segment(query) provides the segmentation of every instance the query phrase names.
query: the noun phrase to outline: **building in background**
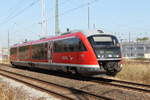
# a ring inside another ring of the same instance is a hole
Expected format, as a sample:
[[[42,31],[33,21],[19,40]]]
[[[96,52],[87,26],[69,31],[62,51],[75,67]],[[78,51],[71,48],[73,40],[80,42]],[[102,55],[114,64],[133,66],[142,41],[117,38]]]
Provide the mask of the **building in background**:
[[[0,48],[0,63],[7,62],[8,62],[9,58],[9,52],[8,48]]]
[[[123,57],[130,58],[146,58],[150,59],[150,41],[147,41],[143,42],[125,42],[121,43],[122,49],[122,53]]]
[[[126,58],[145,58],[150,59],[150,41],[145,41],[147,42],[122,42],[121,44],[122,52],[122,56]],[[1,48],[0,46],[0,63],[5,62],[7,62],[9,59],[9,52],[8,48]]]
[[[144,58],[149,59],[150,59],[150,53],[146,53],[144,56]]]

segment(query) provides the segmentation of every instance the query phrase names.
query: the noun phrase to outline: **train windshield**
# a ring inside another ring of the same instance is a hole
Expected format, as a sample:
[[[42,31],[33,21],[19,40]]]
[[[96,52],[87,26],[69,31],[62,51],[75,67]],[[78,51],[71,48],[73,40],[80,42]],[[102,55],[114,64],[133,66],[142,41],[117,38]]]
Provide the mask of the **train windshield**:
[[[89,37],[88,38],[88,39],[91,44],[91,45],[93,48],[98,59],[105,59],[116,58],[120,58],[121,56],[121,52],[119,43],[116,37],[111,35],[94,35]]]
[[[95,35],[97,36],[92,36],[88,38],[90,42],[94,47],[94,45],[105,46],[116,46],[118,43],[118,41],[116,37],[108,35]]]

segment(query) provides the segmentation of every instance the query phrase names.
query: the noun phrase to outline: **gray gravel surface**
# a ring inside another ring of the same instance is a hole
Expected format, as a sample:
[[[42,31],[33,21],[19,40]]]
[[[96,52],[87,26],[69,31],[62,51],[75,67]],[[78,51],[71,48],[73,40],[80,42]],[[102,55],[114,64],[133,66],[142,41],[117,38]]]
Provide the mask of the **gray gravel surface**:
[[[0,75],[0,83],[4,84],[6,85],[3,90],[3,91],[7,93],[6,91],[8,91],[8,89],[12,88],[14,91],[13,90],[14,98],[10,98],[12,99],[10,100],[59,100],[61,99],[56,99],[56,98],[52,96],[47,93],[40,91],[25,85],[25,84],[18,82],[15,81],[11,79],[4,77]],[[1,98],[0,96],[0,99],[1,100],[4,100],[2,99]],[[11,99],[5,99],[5,100],[9,100]]]
[[[23,70],[12,68],[14,69],[10,68],[10,70],[8,67],[0,66],[0,68],[5,68],[5,69],[20,73],[22,73],[22,74],[31,76],[36,77],[43,80],[47,80],[47,81],[55,83],[69,87],[71,87],[84,90],[89,91],[96,94],[106,96],[104,97],[108,97],[116,100],[150,100],[150,93],[147,93],[137,92],[125,89],[121,89],[116,87],[104,85],[100,84],[87,81],[86,81],[71,79],[63,77],[51,75],[48,75],[43,73],[41,74],[42,73],[32,72],[27,70],[25,71],[21,71]]]

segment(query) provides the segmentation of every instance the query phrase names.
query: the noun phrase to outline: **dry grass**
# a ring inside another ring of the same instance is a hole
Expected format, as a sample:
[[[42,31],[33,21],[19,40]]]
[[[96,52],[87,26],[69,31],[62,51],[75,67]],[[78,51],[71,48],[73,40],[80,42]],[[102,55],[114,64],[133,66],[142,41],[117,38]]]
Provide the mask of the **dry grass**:
[[[0,100],[47,100],[44,98],[40,98],[30,97],[28,93],[25,91],[23,90],[25,89],[19,88],[13,88],[9,86],[9,84],[4,83],[0,82]]]
[[[147,84],[150,84],[150,62],[149,64],[147,63],[148,64],[144,63],[138,63],[134,62],[136,63],[132,62],[125,62],[124,67],[123,65],[123,69],[117,76],[117,77],[124,80],[128,80],[132,81],[139,82]]]
[[[7,60],[0,60],[0,63],[6,64],[10,64],[10,61],[6,59]]]

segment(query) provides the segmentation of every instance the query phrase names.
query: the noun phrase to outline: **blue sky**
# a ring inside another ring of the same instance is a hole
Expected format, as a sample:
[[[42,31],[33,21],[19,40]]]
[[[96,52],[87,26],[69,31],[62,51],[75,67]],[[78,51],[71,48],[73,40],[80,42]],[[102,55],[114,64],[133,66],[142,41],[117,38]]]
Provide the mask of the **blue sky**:
[[[128,39],[128,35],[130,31],[131,34],[131,38],[134,39],[138,37],[142,37],[146,36],[150,37],[150,20],[149,22],[150,14],[150,8],[149,3],[150,5],[150,0],[97,0],[96,2],[90,5],[90,28],[93,29],[93,27],[94,23],[97,29],[101,29],[107,32],[110,32],[117,35],[119,38],[124,39]],[[10,35],[10,40],[11,44],[17,43],[22,41],[26,39],[31,40],[33,40],[38,39],[41,32],[41,28],[39,23],[41,19],[41,6],[40,2],[37,3],[31,7],[27,9],[23,10],[22,9],[26,8],[28,5],[37,0],[3,0],[0,4],[0,31],[1,33],[0,38],[1,40],[0,45],[3,46],[7,47],[7,34],[9,29]],[[62,32],[66,31],[66,28],[70,28],[71,30],[78,29],[87,29],[87,6],[81,7],[80,9],[80,5],[82,5],[88,2],[89,1],[94,1],[92,0],[59,0],[60,23],[60,27]],[[55,19],[54,18],[54,14],[55,0],[46,0],[46,10],[48,21],[48,31],[49,35],[53,35],[55,30],[54,23]],[[79,7],[78,9],[67,12],[71,9]]]

